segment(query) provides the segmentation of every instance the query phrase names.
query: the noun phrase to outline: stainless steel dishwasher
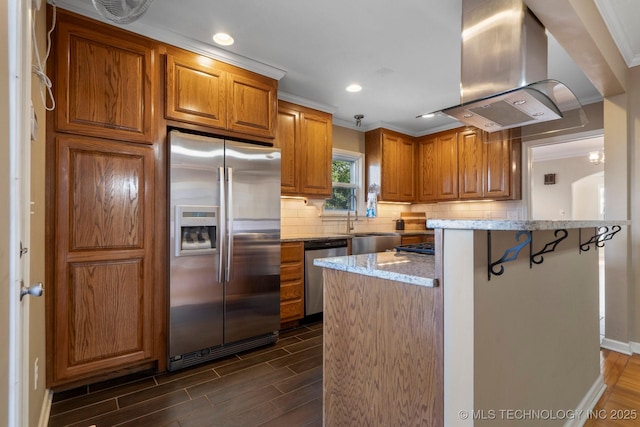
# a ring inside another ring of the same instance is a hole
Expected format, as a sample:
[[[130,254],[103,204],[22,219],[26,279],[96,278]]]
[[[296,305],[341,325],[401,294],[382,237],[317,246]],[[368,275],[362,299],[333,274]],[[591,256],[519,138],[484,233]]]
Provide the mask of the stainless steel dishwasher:
[[[323,311],[323,289],[322,268],[313,265],[314,259],[340,256],[347,256],[347,239],[338,239],[324,240],[316,240],[306,241],[304,245],[305,251],[305,279],[304,283],[305,295],[305,316],[316,314]]]

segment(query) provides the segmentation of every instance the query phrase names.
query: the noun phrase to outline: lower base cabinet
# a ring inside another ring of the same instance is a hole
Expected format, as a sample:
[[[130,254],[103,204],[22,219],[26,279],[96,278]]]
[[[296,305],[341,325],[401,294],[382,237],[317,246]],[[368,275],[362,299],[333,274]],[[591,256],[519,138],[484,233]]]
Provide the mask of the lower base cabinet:
[[[48,227],[56,232],[48,236],[53,251],[48,265],[46,301],[47,315],[47,387],[57,387],[85,383],[156,362],[160,357],[156,339],[158,317],[155,296],[162,292],[154,279],[154,190],[154,149],[146,145],[86,137],[59,134],[55,137],[48,154],[50,158],[48,174],[53,185],[47,197],[50,212],[56,212]]]
[[[280,312],[281,324],[293,321],[298,320],[304,317],[304,249],[303,242],[283,242],[281,245],[281,288],[280,292],[281,302],[281,308]]]
[[[404,245],[410,244],[429,243],[434,243],[434,234],[417,234],[415,235],[406,235],[401,237],[401,244]]]

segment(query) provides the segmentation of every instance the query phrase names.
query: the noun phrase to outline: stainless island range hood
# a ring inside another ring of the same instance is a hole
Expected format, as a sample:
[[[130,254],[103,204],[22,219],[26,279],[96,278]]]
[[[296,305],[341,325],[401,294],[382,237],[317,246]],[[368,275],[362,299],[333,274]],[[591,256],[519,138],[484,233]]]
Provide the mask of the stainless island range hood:
[[[491,132],[558,120],[553,125],[537,130],[532,134],[549,133],[584,126],[588,121],[580,103],[570,89],[560,82],[547,79],[547,38],[544,27],[521,0],[463,0],[462,15],[462,58],[461,81],[461,104],[439,111],[463,123]]]

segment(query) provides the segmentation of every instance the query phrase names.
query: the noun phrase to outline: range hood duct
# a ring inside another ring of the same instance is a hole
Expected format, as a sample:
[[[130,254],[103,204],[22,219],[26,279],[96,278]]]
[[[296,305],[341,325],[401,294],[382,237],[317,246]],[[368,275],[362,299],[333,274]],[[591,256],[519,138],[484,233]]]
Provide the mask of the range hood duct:
[[[491,132],[531,125],[532,130],[528,135],[544,134],[583,126],[588,122],[581,105],[571,90],[559,81],[547,79],[547,38],[544,27],[521,0],[462,0],[462,35],[461,104],[439,111],[461,122]],[[558,120],[551,126],[540,123]]]

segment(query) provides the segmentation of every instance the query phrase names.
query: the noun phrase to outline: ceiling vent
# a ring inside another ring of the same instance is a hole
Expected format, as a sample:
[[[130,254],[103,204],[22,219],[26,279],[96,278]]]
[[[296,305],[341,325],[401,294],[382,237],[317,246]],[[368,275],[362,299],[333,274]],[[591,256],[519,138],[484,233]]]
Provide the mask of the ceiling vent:
[[[557,121],[551,126],[542,127],[532,134],[549,133],[583,126],[588,122],[581,105],[571,90],[559,81],[547,79],[547,38],[544,27],[521,0],[463,0],[462,19],[461,104],[439,111],[461,122],[490,132],[538,124],[549,121]]]

